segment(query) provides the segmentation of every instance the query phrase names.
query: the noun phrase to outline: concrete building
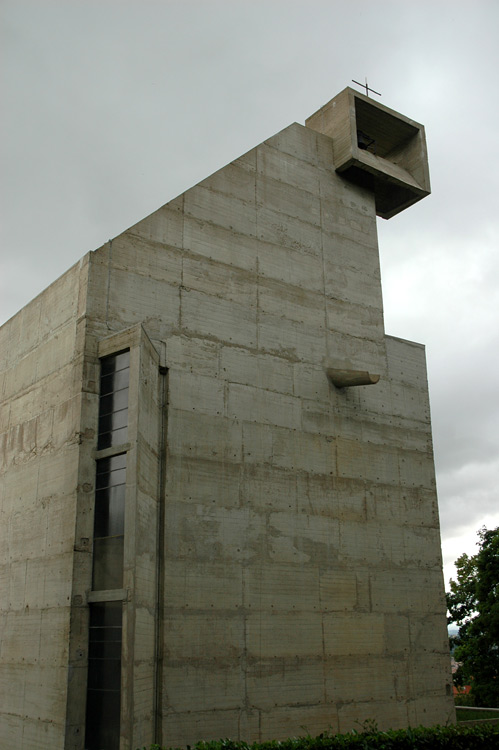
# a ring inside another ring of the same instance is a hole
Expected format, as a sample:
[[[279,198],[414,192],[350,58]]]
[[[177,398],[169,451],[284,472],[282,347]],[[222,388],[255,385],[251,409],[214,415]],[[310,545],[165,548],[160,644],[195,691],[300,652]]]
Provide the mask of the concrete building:
[[[0,707],[0,746],[42,750],[133,750],[154,741],[173,746],[221,736],[253,740],[324,731],[346,731],[371,718],[383,729],[454,720],[424,347],[385,334],[375,216],[390,217],[430,192],[423,126],[347,88],[303,125],[294,123],[82,259],[1,328]]]

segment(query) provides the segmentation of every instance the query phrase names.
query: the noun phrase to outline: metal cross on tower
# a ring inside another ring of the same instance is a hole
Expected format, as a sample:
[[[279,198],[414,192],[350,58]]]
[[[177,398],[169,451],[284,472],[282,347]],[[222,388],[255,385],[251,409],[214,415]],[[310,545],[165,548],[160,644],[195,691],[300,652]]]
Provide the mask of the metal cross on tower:
[[[366,96],[369,96],[369,91],[380,96],[381,96],[381,94],[368,86],[367,78],[365,78],[365,84],[363,84],[353,79],[351,81],[362,87],[366,89]]]

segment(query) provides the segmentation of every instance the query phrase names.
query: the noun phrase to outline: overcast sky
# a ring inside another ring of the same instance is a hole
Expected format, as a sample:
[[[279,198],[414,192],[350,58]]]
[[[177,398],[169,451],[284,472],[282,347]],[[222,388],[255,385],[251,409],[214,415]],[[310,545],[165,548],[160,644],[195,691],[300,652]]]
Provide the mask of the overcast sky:
[[[367,81],[382,94],[380,102],[426,125],[433,195],[388,221],[378,220],[387,333],[426,343],[446,583],[460,552],[475,553],[478,528],[499,526],[499,229],[499,99],[497,79],[499,56],[499,2],[492,0],[371,1],[361,0],[161,0],[1,0],[1,169],[0,324],[6,320],[87,252],[98,247],[197,182],[292,122],[304,120],[354,79]]]

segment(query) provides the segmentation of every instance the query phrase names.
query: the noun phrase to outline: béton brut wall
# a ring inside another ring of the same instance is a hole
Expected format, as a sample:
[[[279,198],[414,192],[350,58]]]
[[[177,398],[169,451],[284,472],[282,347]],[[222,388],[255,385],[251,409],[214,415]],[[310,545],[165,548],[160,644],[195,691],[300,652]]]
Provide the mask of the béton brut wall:
[[[356,728],[370,718],[381,728],[440,723],[454,719],[424,347],[385,334],[376,227],[377,198],[370,184],[358,184],[335,171],[334,137],[294,123],[85,257],[1,329],[1,447],[1,742],[22,747],[84,749],[89,607],[105,595],[92,589],[93,533],[98,426],[100,361],[114,352],[130,350],[130,381],[123,572],[123,589],[105,594],[122,603],[121,728],[117,747],[128,750],[154,741],[175,746],[218,737],[254,740]],[[337,388],[327,375],[331,368],[379,374],[373,385]]]

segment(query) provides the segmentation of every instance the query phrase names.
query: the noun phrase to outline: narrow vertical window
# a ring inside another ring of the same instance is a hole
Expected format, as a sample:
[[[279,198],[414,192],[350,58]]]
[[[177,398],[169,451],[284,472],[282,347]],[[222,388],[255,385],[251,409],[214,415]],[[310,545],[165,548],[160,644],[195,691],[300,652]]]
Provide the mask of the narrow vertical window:
[[[122,602],[117,602],[94,603],[90,607],[88,686],[87,689],[87,710],[85,744],[87,750],[119,750],[120,724],[121,661],[122,627]]]
[[[128,425],[128,400],[129,378],[129,350],[120,354],[106,358],[101,361],[100,399],[99,406],[98,450],[121,444],[127,441]]]
[[[123,584],[124,513],[125,505],[126,453],[114,456],[97,461],[94,527],[93,576],[92,590],[102,590],[122,588]]]
[[[105,592],[123,588],[124,534],[126,475],[126,453],[122,451],[128,435],[129,351],[101,359],[98,435],[98,451],[106,450],[105,457],[97,458],[96,470],[92,578],[92,591],[100,591],[102,601],[90,603],[89,646],[85,746],[86,750],[119,750],[121,699],[122,601],[105,600]]]

